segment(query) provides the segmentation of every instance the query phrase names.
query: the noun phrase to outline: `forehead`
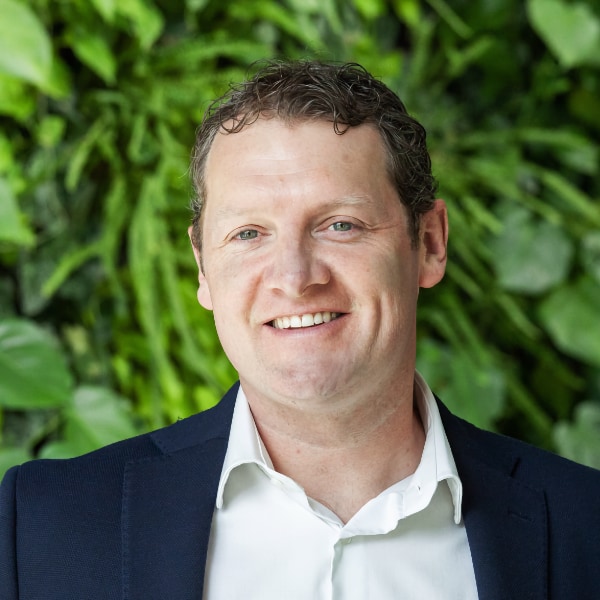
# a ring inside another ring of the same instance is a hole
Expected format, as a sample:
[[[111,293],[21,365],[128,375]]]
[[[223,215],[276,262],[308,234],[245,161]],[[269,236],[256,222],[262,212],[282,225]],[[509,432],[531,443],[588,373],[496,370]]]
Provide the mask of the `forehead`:
[[[207,158],[205,173],[208,200],[217,187],[234,185],[238,181],[249,177],[258,178],[286,177],[291,181],[294,175],[301,177],[317,176],[352,180],[356,178],[358,168],[363,176],[372,179],[383,177],[387,179],[387,154],[382,138],[374,126],[366,124],[349,128],[342,134],[336,133],[333,123],[319,120],[288,123],[276,118],[261,118],[233,134],[221,129],[216,135]]]

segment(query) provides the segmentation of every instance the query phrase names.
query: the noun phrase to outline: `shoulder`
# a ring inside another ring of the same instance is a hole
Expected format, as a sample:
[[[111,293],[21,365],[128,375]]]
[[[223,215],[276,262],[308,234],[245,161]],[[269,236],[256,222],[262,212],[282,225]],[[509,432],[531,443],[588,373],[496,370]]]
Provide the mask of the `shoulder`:
[[[444,427],[460,472],[468,463],[477,462],[490,468],[504,471],[507,476],[560,497],[570,497],[581,491],[588,497],[593,493],[600,494],[600,471],[574,462],[516,439],[492,432],[483,430],[450,413],[443,404],[439,403]]]
[[[67,459],[38,459],[14,467],[7,472],[0,487],[0,512],[8,511],[10,505],[15,509],[18,505],[20,511],[27,511],[29,507],[41,507],[42,512],[63,511],[71,504],[76,505],[84,499],[95,499],[99,502],[120,494],[121,483],[125,464],[130,461],[159,455],[160,451],[153,442],[150,433],[122,441],[78,457]]]
[[[78,495],[88,490],[93,494],[96,489],[106,490],[120,487],[125,467],[128,463],[153,459],[199,444],[216,437],[227,437],[237,388],[235,385],[214,408],[188,417],[166,427],[109,445],[84,455],[68,459],[37,459],[12,468],[6,474],[2,483],[2,494],[0,502],[4,502],[7,494],[14,494],[17,488],[20,498],[25,499],[29,494],[37,496],[59,494],[65,498],[65,490],[76,489]]]

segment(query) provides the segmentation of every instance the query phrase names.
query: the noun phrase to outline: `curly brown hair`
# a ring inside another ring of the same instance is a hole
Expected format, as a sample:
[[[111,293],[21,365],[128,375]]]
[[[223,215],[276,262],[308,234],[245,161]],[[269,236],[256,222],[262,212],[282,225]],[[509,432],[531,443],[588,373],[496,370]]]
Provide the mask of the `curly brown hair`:
[[[201,249],[201,218],[206,199],[205,170],[207,157],[218,130],[233,134],[261,118],[277,118],[289,123],[319,119],[331,122],[335,133],[342,135],[348,128],[370,123],[379,131],[387,152],[389,175],[403,204],[407,207],[409,216],[409,231],[414,248],[418,245],[420,216],[432,208],[436,189],[436,182],[432,175],[430,158],[426,145],[426,132],[422,125],[409,115],[401,99],[384,84],[356,63],[336,64],[313,61],[286,61],[273,60],[265,62],[251,79],[231,86],[225,94],[210,105],[197,132],[191,160],[191,176],[195,194],[192,200],[192,240],[197,249]]]

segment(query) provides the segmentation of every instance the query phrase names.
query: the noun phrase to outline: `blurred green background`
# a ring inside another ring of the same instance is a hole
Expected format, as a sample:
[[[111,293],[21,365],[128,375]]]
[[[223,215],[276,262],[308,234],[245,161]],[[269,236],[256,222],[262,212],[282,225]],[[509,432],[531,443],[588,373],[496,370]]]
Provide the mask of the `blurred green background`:
[[[253,61],[268,57],[317,58],[359,62],[395,89],[428,130],[434,170],[451,215],[450,264],[445,282],[421,295],[419,367],[452,410],[481,426],[503,432],[600,468],[600,7],[589,0],[0,0],[0,470],[33,457],[67,457],[169,423],[212,405],[237,377],[220,350],[210,315],[196,303],[196,271],[186,234],[190,193],[187,171],[194,131],[209,101],[247,74]]]

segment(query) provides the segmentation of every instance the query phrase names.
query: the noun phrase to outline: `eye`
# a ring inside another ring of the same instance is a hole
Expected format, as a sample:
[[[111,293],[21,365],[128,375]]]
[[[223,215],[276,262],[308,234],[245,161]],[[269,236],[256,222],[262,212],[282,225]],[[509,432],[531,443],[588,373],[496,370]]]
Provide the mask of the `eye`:
[[[243,230],[239,232],[236,236],[238,239],[243,240],[252,240],[258,237],[258,231],[254,229],[246,229],[248,230]]]
[[[345,232],[350,231],[352,230],[354,226],[352,223],[343,221],[338,221],[340,222],[335,222],[329,226],[329,229],[339,232]]]

